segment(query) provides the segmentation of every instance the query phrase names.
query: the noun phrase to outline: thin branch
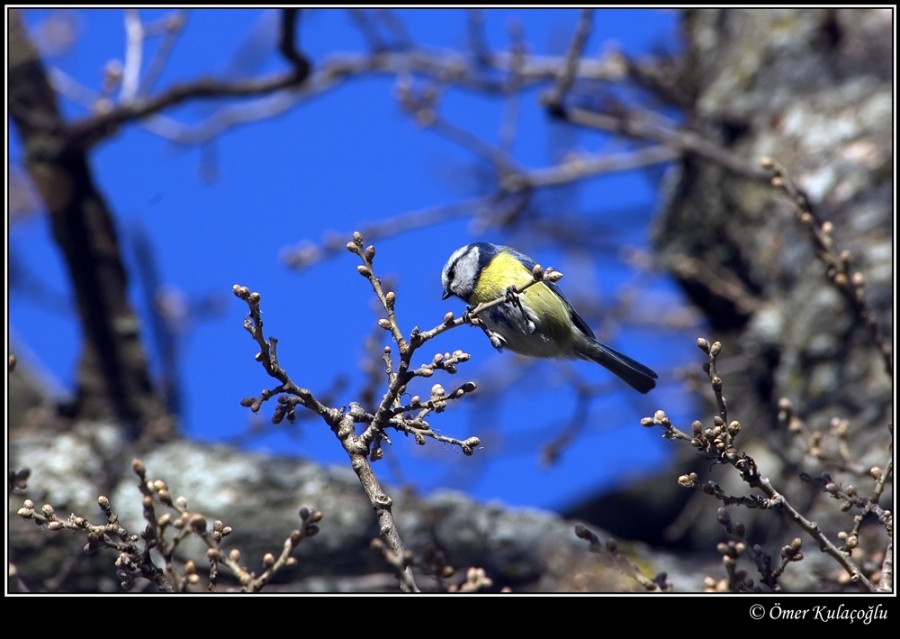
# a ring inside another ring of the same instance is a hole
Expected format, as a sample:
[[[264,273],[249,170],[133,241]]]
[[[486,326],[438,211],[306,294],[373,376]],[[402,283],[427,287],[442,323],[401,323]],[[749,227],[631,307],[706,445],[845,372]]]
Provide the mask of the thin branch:
[[[647,592],[666,592],[671,591],[671,586],[667,581],[667,575],[664,571],[656,575],[654,579],[650,579],[644,576],[640,569],[619,552],[616,540],[610,536],[605,544],[601,543],[599,537],[592,531],[582,524],[576,524],[575,529],[576,536],[589,542],[589,550],[603,559],[606,564],[638,582]]]
[[[517,124],[522,100],[521,93],[519,89],[522,83],[521,70],[525,60],[526,52],[522,23],[512,20],[509,29],[510,42],[509,51],[513,63],[508,74],[508,82],[507,97],[504,103],[498,140],[498,147],[507,154],[511,151],[516,135]]]
[[[151,92],[162,73],[174,48],[184,31],[188,16],[188,11],[180,10],[172,14],[164,17],[159,24],[162,32],[162,40],[141,81],[137,95],[146,95]],[[145,25],[145,30],[148,34],[157,30],[154,25]]]
[[[234,285],[233,293],[248,304],[250,315],[243,325],[261,348],[256,358],[264,367],[269,375],[282,382],[280,386],[271,390],[264,390],[259,398],[245,398],[241,403],[256,412],[263,402],[284,392],[291,396],[279,396],[279,409],[290,417],[296,402],[320,415],[329,426],[350,458],[351,465],[375,510],[378,519],[380,536],[393,552],[402,557],[406,552],[392,515],[392,499],[382,490],[369,462],[371,439],[355,435],[354,414],[327,407],[314,398],[308,390],[299,387],[291,381],[286,371],[278,364],[275,349],[278,340],[274,338],[265,339],[262,317],[259,305],[261,296],[245,287]],[[418,592],[410,566],[406,567],[399,572],[402,590],[409,592]]]
[[[375,223],[361,225],[360,230],[361,234],[371,240],[382,239],[395,236],[408,231],[432,226],[455,219],[478,216],[481,210],[489,205],[495,200],[495,196],[481,196],[450,205],[444,205],[406,213]],[[295,247],[282,248],[280,258],[289,267],[299,269],[306,268],[346,250],[346,235],[331,233],[319,244],[304,243]]]
[[[400,51],[408,50],[413,48],[413,43],[403,21],[392,11],[388,9],[374,9],[375,19],[382,24],[387,31],[392,35],[393,39],[391,46],[392,49]]]
[[[354,24],[359,30],[371,52],[376,54],[388,50],[388,48],[378,31],[377,27],[365,9],[348,9],[350,17]]]
[[[282,13],[283,17],[279,37],[278,49],[287,62],[292,66],[296,84],[301,83],[309,75],[310,65],[307,59],[296,47],[296,28],[299,10],[295,8],[285,8]]]
[[[741,479],[751,487],[761,490],[767,499],[752,496],[748,498],[730,498],[712,481],[701,485],[705,492],[726,502],[742,504],[750,507],[767,509],[776,508],[786,513],[791,520],[817,541],[820,549],[835,559],[847,571],[851,581],[857,584],[861,590],[868,592],[878,592],[883,589],[869,580],[848,553],[837,547],[813,521],[806,519],[768,479],[760,474],[756,462],[748,455],[737,450],[733,443],[742,428],[738,421],[727,422],[727,410],[722,390],[722,381],[716,372],[715,361],[721,350],[721,345],[718,341],[711,344],[701,337],[697,345],[708,355],[708,362],[704,368],[709,376],[719,409],[712,428],[703,429],[699,420],[692,424],[693,438],[675,429],[664,412],[660,410],[652,418],[648,417],[641,420],[641,424],[648,427],[656,425],[663,427],[667,438],[688,440],[699,452],[715,454],[718,463],[731,465],[740,472]],[[682,476],[679,481],[683,486],[692,487],[697,485],[696,474]]]
[[[136,98],[139,85],[144,41],[144,29],[137,9],[125,9],[124,17],[126,36],[126,48],[120,94],[120,102],[127,104]]]
[[[834,224],[829,221],[819,222],[814,213],[808,197],[794,185],[783,166],[769,158],[762,158],[759,164],[770,172],[772,186],[781,191],[787,196],[797,219],[806,230],[815,247],[817,257],[826,265],[828,278],[834,286],[846,299],[855,313],[868,328],[873,343],[880,353],[888,376],[893,379],[892,354],[865,293],[865,279],[862,273],[851,268],[852,255],[849,250],[837,251],[833,237]]]
[[[523,177],[532,189],[564,185],[581,179],[653,166],[673,161],[683,156],[682,152],[669,146],[662,145],[643,148],[633,151],[615,154],[575,155],[566,158],[557,166],[528,170],[523,173]]]
[[[630,110],[620,113],[603,113],[575,107],[567,108],[557,116],[568,122],[596,129],[620,134],[640,140],[650,140],[670,146],[681,151],[699,156],[716,163],[734,174],[760,181],[767,180],[771,177],[755,165],[694,133],[665,124],[658,117],[645,112]]]
[[[484,12],[480,9],[469,9],[467,12],[467,45],[472,54],[477,65],[483,67],[491,64],[492,55],[486,39],[484,24]]]
[[[279,49],[284,57],[292,64],[292,68],[286,72],[267,77],[235,81],[224,81],[208,78],[199,79],[188,83],[176,84],[157,96],[120,105],[109,111],[76,122],[65,127],[68,147],[86,150],[113,133],[123,124],[155,114],[164,109],[194,99],[206,99],[226,97],[243,97],[267,94],[298,86],[307,79],[310,69],[309,62],[296,48],[294,43],[297,13],[297,9],[284,9],[279,45]]]
[[[584,49],[592,27],[593,9],[583,9],[582,11],[567,53],[565,57],[565,62],[558,75],[554,89],[542,97],[542,101],[552,113],[561,113],[563,108],[563,102],[566,95],[571,88],[577,75],[579,63],[583,56]]]
[[[195,95],[169,97],[178,102],[192,98],[219,97],[224,95],[249,97],[263,95],[267,97],[239,105],[223,107],[198,126],[175,125],[164,136],[180,144],[202,144],[231,127],[275,116],[336,88],[347,82],[367,75],[396,77],[411,74],[431,77],[441,83],[483,93],[506,95],[555,80],[562,58],[531,56],[524,58],[505,52],[492,53],[490,67],[473,66],[456,52],[411,50],[400,53],[387,52],[376,55],[339,54],[324,60],[302,85],[292,83],[278,91],[277,79],[261,80],[252,85],[247,81],[199,86]],[[615,80],[621,78],[621,69],[602,60],[582,60],[578,70],[578,78],[596,80]],[[156,112],[171,103],[154,102],[141,111],[120,112],[115,116],[106,116],[117,125],[142,117],[149,111]],[[489,71],[516,75],[518,79],[515,84],[488,75]],[[195,85],[212,81],[201,79],[180,87],[172,87],[172,91],[190,92]],[[94,117],[82,122],[83,129],[95,126]],[[215,88],[230,87],[230,93],[216,93]]]

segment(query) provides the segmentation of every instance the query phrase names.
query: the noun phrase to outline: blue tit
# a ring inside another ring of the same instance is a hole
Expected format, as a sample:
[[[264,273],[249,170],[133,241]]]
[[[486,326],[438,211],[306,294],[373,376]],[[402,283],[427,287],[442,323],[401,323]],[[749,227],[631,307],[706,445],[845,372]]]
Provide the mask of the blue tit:
[[[657,374],[649,368],[597,341],[591,329],[574,309],[557,285],[551,282],[539,282],[518,295],[518,302],[511,301],[492,307],[478,316],[494,347],[498,349],[505,347],[516,353],[533,357],[583,359],[595,362],[603,366],[641,393],[647,393],[656,386]],[[535,261],[509,247],[481,242],[463,246],[451,255],[442,272],[443,300],[454,294],[472,307],[506,296],[511,287],[522,287],[533,280]]]

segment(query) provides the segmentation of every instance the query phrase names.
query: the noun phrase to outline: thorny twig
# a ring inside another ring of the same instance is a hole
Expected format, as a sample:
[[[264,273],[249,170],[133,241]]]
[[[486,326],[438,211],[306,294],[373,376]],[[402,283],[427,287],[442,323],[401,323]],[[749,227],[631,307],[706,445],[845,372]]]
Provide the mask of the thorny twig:
[[[407,392],[408,384],[418,377],[429,378],[437,369],[453,375],[460,364],[468,361],[469,355],[461,351],[434,355],[430,363],[413,368],[412,358],[420,347],[441,333],[464,324],[483,327],[478,315],[497,305],[517,300],[519,295],[533,285],[544,281],[557,282],[563,275],[550,268],[534,267],[531,281],[510,291],[502,297],[472,308],[458,319],[449,312],[439,325],[427,331],[414,327],[407,338],[401,329],[395,310],[397,295],[392,291],[386,291],[374,271],[373,262],[376,252],[374,246],[365,247],[362,235],[357,232],[345,247],[362,260],[356,271],[368,280],[386,316],[378,320],[378,325],[392,335],[399,357],[397,362],[392,359],[393,347],[384,347],[383,358],[388,387],[374,411],[368,411],[359,402],[351,402],[348,408],[330,408],[314,397],[310,391],[295,384],[277,360],[277,339],[264,336],[259,294],[235,284],[233,293],[248,304],[249,314],[243,325],[261,348],[256,357],[268,374],[280,382],[280,386],[265,390],[257,397],[246,397],[241,403],[257,413],[265,401],[277,396],[278,401],[272,421],[295,420],[295,406],[304,406],[321,416],[336,434],[351,459],[351,463],[378,514],[382,536],[382,551],[399,573],[404,590],[417,590],[405,549],[395,525],[391,511],[392,500],[381,490],[370,464],[382,457],[381,442],[388,441],[386,429],[390,428],[414,437],[418,444],[424,444],[427,437],[459,447],[469,456],[481,445],[478,437],[461,440],[436,433],[424,419],[430,414],[442,412],[450,402],[476,390],[474,382],[466,382],[448,394],[440,384],[434,385],[427,401],[415,395],[406,403],[400,400]],[[357,436],[354,426],[357,422],[365,425],[363,432]]]
[[[868,328],[873,342],[881,355],[887,374],[893,379],[892,354],[865,294],[865,278],[861,272],[853,270],[851,266],[852,255],[849,250],[837,251],[833,237],[834,224],[829,221],[819,222],[814,213],[809,199],[791,180],[783,166],[770,158],[765,157],[760,160],[760,165],[770,172],[772,186],[785,194],[792,205],[796,218],[806,230],[816,249],[816,256],[826,265],[828,278],[839,292],[847,299],[856,314]]]
[[[417,377],[429,378],[438,370],[454,375],[459,364],[468,361],[469,355],[461,351],[434,355],[430,363],[413,368],[412,358],[420,347],[435,336],[462,324],[481,325],[478,315],[499,304],[508,303],[528,288],[542,281],[557,281],[562,274],[535,265],[532,281],[491,302],[481,304],[457,319],[449,312],[441,324],[424,333],[415,326],[407,338],[402,331],[395,311],[396,293],[385,290],[373,267],[376,252],[374,246],[365,247],[361,233],[354,233],[353,240],[345,246],[362,260],[356,271],[368,280],[386,316],[378,321],[379,326],[391,334],[399,356],[398,361],[392,360],[393,347],[386,346],[382,354],[389,386],[374,411],[369,411],[357,402],[351,402],[349,408],[330,408],[314,397],[308,389],[297,386],[277,360],[277,339],[264,336],[259,294],[241,286],[234,286],[234,294],[248,303],[249,315],[243,325],[261,348],[256,357],[268,374],[280,382],[280,386],[265,390],[257,397],[247,397],[241,402],[256,413],[266,401],[277,396],[278,401],[272,421],[295,420],[295,406],[304,406],[322,417],[337,436],[351,459],[351,463],[378,515],[385,555],[397,570],[404,590],[417,591],[409,563],[403,559],[407,554],[395,525],[391,511],[392,499],[381,490],[370,463],[382,457],[381,442],[388,441],[386,429],[390,428],[415,437],[417,443],[424,444],[427,437],[457,446],[468,456],[481,445],[478,437],[461,440],[436,433],[424,419],[430,414],[442,412],[450,401],[459,399],[475,390],[475,383],[467,382],[448,394],[440,384],[434,385],[427,401],[415,395],[406,403],[401,402],[409,383]],[[365,425],[363,432],[357,436],[354,426],[357,422]]]
[[[380,535],[393,552],[401,557],[406,551],[394,521],[391,509],[393,503],[391,498],[382,490],[369,461],[371,440],[367,441],[355,434],[353,414],[327,407],[316,399],[308,389],[301,388],[292,382],[286,371],[278,364],[275,349],[277,342],[275,338],[266,339],[263,332],[263,323],[259,306],[261,296],[245,287],[234,285],[234,294],[246,302],[250,310],[250,316],[243,324],[260,346],[256,359],[261,362],[269,375],[279,380],[282,385],[270,390],[266,390],[258,397],[245,398],[241,403],[257,413],[263,402],[278,395],[278,405],[272,421],[286,417],[290,420],[297,405],[301,405],[319,414],[329,426],[341,443],[350,458],[351,465],[377,514]],[[407,567],[399,573],[402,590],[409,592],[418,591],[411,569]]]
[[[210,563],[209,589],[215,591],[218,577],[218,564],[225,564],[238,579],[244,592],[259,592],[280,569],[297,564],[291,554],[302,539],[316,535],[322,514],[304,507],[300,509],[301,527],[288,536],[278,557],[268,553],[263,557],[264,571],[258,576],[240,563],[240,552],[234,548],[226,554],[221,548],[221,542],[233,529],[216,520],[211,531],[204,516],[188,510],[186,498],[173,499],[165,482],[161,480],[148,480],[144,463],[135,458],[131,467],[139,479],[138,487],[142,495],[143,516],[148,524],[140,534],[134,534],[120,524],[108,498],[100,495],[98,503],[106,518],[106,524],[93,524],[84,517],[72,513],[66,520],[59,519],[51,505],[45,504],[38,513],[31,500],[26,500],[18,515],[52,531],[68,530],[87,533],[86,553],[91,554],[103,548],[112,549],[119,553],[115,563],[122,588],[129,591],[138,577],[152,581],[161,592],[188,592],[190,586],[200,582],[195,561],[187,560],[182,568],[176,565],[175,552],[183,540],[192,535],[201,539],[208,547],[207,557]],[[160,503],[178,513],[173,517],[168,511],[158,516],[153,503]],[[157,567],[154,556],[163,559],[163,568]]]
[[[851,581],[867,592],[879,592],[892,587],[885,580],[876,585],[867,578],[853,559],[850,552],[835,545],[815,522],[809,520],[793,507],[786,497],[773,486],[770,480],[760,474],[756,463],[749,455],[738,451],[734,444],[735,440],[741,429],[740,422],[732,421],[726,425],[728,417],[725,399],[722,393],[722,381],[716,371],[716,359],[722,348],[719,342],[711,344],[701,337],[697,344],[707,355],[708,361],[704,368],[709,376],[716,397],[719,413],[715,418],[713,428],[704,429],[698,420],[692,423],[693,437],[675,428],[664,412],[660,410],[652,418],[648,417],[641,420],[643,426],[661,426],[665,431],[665,438],[689,440],[698,451],[715,455],[716,463],[732,465],[748,485],[761,491],[765,495],[736,498],[728,496],[713,482],[701,483],[701,489],[726,503],[737,503],[750,507],[766,509],[776,508],[782,511],[818,543],[821,550],[831,556],[847,571]],[[697,486],[696,474],[679,477],[679,483],[687,487]],[[887,527],[893,528],[890,516],[882,523]]]
[[[727,533],[733,536],[736,540],[718,544],[716,549],[721,555],[728,577],[728,588],[734,592],[758,592],[760,588],[754,586],[752,580],[747,579],[746,572],[737,569],[737,560],[740,555],[746,555],[756,566],[762,581],[771,591],[776,592],[782,590],[777,580],[791,562],[798,562],[803,560],[801,539],[796,538],[789,544],[782,547],[780,564],[773,569],[771,556],[763,550],[759,544],[750,544],[745,535],[746,531],[745,526],[740,522],[734,522],[725,506],[717,509],[717,519]],[[721,491],[719,487],[715,485],[716,490]]]

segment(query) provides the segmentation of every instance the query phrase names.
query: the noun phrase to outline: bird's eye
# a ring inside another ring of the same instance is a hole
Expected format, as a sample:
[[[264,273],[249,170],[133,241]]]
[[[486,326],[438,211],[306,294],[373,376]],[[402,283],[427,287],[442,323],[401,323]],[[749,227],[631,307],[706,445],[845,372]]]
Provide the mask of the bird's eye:
[[[449,269],[448,274],[448,281],[453,281],[455,278],[455,265]]]

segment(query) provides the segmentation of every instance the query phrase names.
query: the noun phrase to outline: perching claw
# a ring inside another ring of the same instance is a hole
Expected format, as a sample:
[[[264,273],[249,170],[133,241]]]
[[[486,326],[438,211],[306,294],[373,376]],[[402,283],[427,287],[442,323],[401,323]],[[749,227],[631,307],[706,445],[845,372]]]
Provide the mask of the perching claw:
[[[536,329],[535,325],[526,312],[524,307],[521,301],[519,293],[516,286],[509,286],[506,290],[506,297],[507,303],[516,308],[522,313],[522,316],[525,321],[529,334],[533,334]]]
[[[486,334],[489,338],[493,347],[497,349],[498,351],[502,351],[505,341],[500,334],[489,330],[483,327]]]
[[[466,310],[463,314],[461,319],[465,323],[469,324],[473,326],[478,326],[483,327],[483,323],[478,316],[472,316],[472,312],[476,307],[471,305],[467,305]]]

